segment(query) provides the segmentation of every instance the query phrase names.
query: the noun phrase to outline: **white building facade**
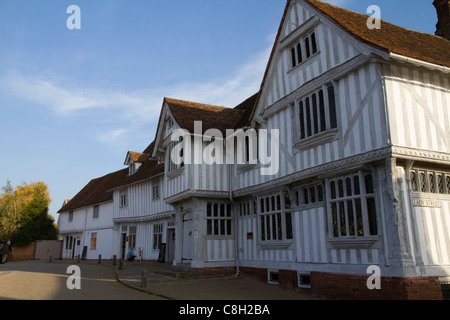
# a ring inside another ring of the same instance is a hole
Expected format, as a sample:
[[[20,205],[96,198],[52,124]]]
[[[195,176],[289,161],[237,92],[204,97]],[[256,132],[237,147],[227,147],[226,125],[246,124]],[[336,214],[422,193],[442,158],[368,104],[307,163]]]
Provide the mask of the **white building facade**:
[[[408,30],[383,22],[381,30],[366,31],[366,16],[313,0],[288,1],[259,93],[232,109],[165,98],[154,143],[141,154],[129,153],[125,163],[129,168],[93,181],[94,187],[84,189],[61,210],[60,229],[65,240],[64,258],[74,258],[87,246],[87,259],[116,256],[123,258],[129,250],[137,250],[140,259],[157,261],[162,243],[166,245],[165,260],[175,264],[189,264],[197,273],[249,273],[265,279],[317,295],[354,298],[442,298],[440,284],[450,278],[450,75],[449,40]],[[227,137],[226,129],[277,133],[268,135],[268,144],[278,139],[279,165],[275,174],[261,175],[262,161],[251,162],[252,144],[233,145],[234,162],[229,164],[192,164],[192,159],[208,150],[212,140],[227,146],[218,136]],[[178,142],[170,138],[178,128],[190,133],[179,141],[192,142],[180,154],[186,161],[176,165],[170,157]],[[367,286],[368,271],[373,265],[381,269],[382,290],[369,290]],[[245,163],[238,163],[238,147],[243,147]],[[203,131],[195,132],[194,121],[202,121]],[[425,46],[413,46],[421,41]],[[214,134],[207,129],[217,129]]]

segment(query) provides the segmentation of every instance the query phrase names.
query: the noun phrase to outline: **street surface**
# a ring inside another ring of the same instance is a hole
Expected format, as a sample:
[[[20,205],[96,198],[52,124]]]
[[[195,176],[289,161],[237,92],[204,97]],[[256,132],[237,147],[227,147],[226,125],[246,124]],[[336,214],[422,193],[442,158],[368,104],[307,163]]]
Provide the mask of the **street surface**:
[[[81,273],[80,278],[81,289],[69,290],[67,286],[67,280],[73,273],[66,273],[70,264],[58,262],[50,263],[35,261],[24,262],[0,264],[0,300],[12,299],[27,300],[157,300],[161,298],[150,294],[131,289],[116,281],[112,268],[107,266],[92,264],[85,264],[79,265]]]

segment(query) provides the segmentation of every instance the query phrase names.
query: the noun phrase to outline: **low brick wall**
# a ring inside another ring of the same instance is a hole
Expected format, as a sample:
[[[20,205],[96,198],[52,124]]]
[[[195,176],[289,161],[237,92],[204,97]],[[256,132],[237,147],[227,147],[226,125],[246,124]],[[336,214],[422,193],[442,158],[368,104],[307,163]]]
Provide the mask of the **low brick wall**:
[[[15,247],[13,243],[12,249],[13,253],[12,254],[12,259],[8,257],[9,261],[15,262],[26,261],[34,260],[36,244],[37,243],[33,242],[28,245],[23,247],[16,246]]]
[[[315,297],[330,299],[349,300],[443,300],[441,285],[438,277],[425,277],[413,278],[391,277],[381,277],[381,290],[368,290],[367,285],[368,275],[357,275],[315,272],[310,272],[311,284],[311,288],[299,288],[297,284],[297,272],[292,270],[279,270],[278,274],[279,284],[284,287]],[[254,277],[262,281],[267,282],[267,269],[242,267],[241,272]]]

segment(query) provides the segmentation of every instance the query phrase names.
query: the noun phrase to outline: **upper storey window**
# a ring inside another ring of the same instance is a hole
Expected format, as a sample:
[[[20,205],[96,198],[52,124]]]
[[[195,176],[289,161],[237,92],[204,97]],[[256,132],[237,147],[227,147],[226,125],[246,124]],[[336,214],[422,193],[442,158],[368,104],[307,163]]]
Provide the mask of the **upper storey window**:
[[[293,46],[290,48],[291,54],[291,63],[293,68],[300,64],[304,61],[308,59],[318,52],[318,50],[315,31],[313,31],[305,36]]]

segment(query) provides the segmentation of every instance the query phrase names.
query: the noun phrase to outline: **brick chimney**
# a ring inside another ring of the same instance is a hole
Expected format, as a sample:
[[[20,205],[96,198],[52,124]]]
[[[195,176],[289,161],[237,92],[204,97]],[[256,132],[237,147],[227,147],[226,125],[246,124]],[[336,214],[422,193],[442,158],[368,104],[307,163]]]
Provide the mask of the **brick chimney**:
[[[438,17],[438,22],[436,26],[437,29],[435,34],[442,37],[447,38],[445,39],[450,40],[450,0],[434,0],[433,4],[436,8]]]

